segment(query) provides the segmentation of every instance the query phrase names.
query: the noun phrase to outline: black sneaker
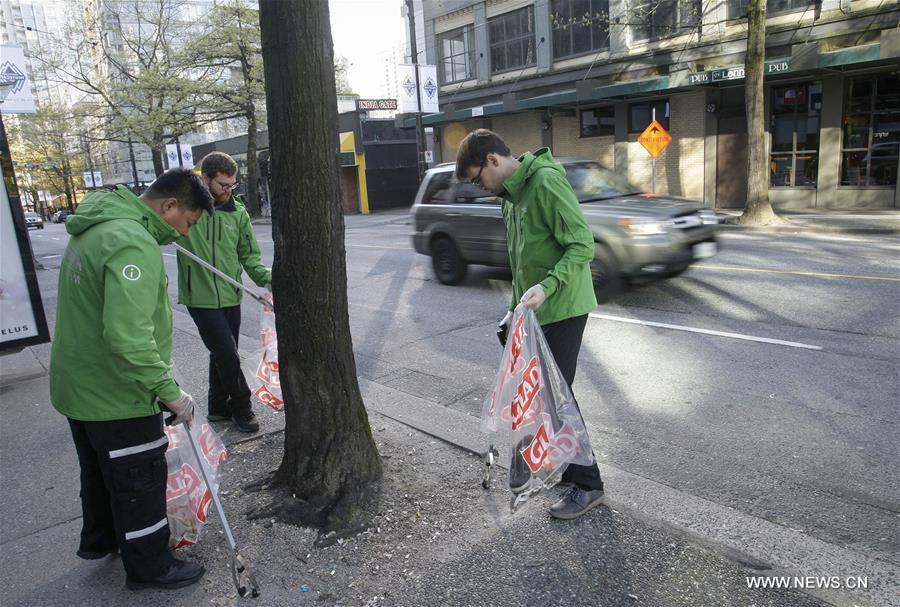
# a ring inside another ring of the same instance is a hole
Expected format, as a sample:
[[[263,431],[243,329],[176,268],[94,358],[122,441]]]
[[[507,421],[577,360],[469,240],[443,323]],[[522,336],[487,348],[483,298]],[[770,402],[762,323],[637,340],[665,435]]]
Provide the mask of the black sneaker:
[[[560,500],[553,504],[550,508],[550,513],[553,517],[566,520],[578,518],[601,503],[603,499],[604,493],[602,489],[587,491],[575,486],[571,486],[566,492]]]
[[[195,583],[205,574],[205,568],[198,563],[191,561],[184,561],[175,559],[165,572],[153,580],[141,581],[126,578],[126,585],[129,590],[137,590],[151,588],[174,589],[181,588]]]
[[[531,471],[524,459],[521,453],[533,440],[533,435],[528,435],[515,446],[512,453],[509,471],[509,483],[510,491],[514,494],[521,493],[528,485],[532,477]]]
[[[207,416],[207,420],[211,422],[216,422],[230,420],[232,415],[225,413],[215,413],[210,411]]]
[[[84,550],[80,549],[76,551],[76,555],[80,558],[86,560],[97,560],[105,557],[109,555],[113,555],[118,553],[118,547],[114,547],[106,550],[94,551]]]
[[[251,410],[250,412],[239,414],[235,414],[232,419],[237,429],[242,432],[249,433],[257,432],[259,429],[259,424],[254,414]]]

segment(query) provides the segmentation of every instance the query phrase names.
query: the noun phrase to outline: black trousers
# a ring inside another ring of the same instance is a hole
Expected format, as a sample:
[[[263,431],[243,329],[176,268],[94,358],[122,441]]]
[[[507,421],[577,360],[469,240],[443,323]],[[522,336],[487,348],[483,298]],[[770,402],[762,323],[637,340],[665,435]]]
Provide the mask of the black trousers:
[[[242,370],[238,349],[238,344],[241,320],[241,312],[240,305],[218,309],[187,308],[197,327],[205,346],[210,353],[208,403],[208,411],[210,415],[247,415],[251,410],[251,391]]]
[[[578,357],[588,316],[584,315],[541,326],[543,332],[558,367],[567,383],[571,389],[575,376]],[[562,476],[562,482],[570,482],[585,490],[592,490],[603,489],[603,483],[598,466],[596,462],[589,466],[570,464]]]
[[[80,550],[106,553],[117,547],[129,578],[138,581],[149,581],[161,575],[174,559],[168,546],[170,535],[166,511],[167,466],[165,457],[168,441],[163,431],[162,416],[158,414],[134,419],[98,422],[86,422],[68,419],[81,469],[81,495],[83,515]]]

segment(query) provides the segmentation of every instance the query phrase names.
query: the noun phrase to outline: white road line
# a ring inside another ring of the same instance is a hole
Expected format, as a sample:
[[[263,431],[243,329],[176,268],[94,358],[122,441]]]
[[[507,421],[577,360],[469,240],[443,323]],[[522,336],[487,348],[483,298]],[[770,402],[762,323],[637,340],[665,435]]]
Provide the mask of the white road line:
[[[61,238],[55,237],[51,237],[52,240],[59,241],[60,239]]]
[[[168,253],[163,252],[162,255],[171,257],[175,257],[177,256],[176,254]]]
[[[699,328],[640,320],[594,313],[589,313],[590,317],[599,319],[647,326],[689,332],[761,343],[765,343],[812,350],[823,350],[822,347],[801,343],[735,333],[718,331]]]
[[[40,257],[43,259],[47,259],[59,257],[63,256],[60,254],[53,254],[51,255],[44,255]]]

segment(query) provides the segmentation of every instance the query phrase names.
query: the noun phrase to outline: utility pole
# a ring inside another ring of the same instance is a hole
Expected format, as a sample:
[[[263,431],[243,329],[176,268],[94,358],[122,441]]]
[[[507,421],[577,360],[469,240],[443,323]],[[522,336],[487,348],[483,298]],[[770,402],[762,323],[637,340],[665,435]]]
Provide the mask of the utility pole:
[[[425,142],[423,125],[422,120],[422,113],[421,94],[419,81],[418,58],[415,23],[415,13],[413,4],[413,0],[405,0],[408,21],[409,25],[410,47],[410,58],[414,68],[416,91],[416,128],[417,160],[418,176],[420,183],[424,175],[424,162]]]

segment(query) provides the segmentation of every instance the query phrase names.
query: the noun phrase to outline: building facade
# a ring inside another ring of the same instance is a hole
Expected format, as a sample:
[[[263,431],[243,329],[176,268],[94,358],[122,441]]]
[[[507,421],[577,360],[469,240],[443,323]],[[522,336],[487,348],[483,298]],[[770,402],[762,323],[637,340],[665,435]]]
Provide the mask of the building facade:
[[[458,144],[469,131],[482,126],[497,131],[517,154],[549,145],[556,156],[594,159],[627,175],[636,186],[651,191],[652,160],[637,140],[654,115],[674,138],[656,162],[656,192],[697,199],[719,208],[741,208],[746,202],[746,153],[749,137],[764,137],[770,154],[770,197],[777,208],[900,208],[900,29],[898,0],[769,0],[766,42],[765,90],[768,131],[747,133],[743,68],[747,35],[746,0],[446,0],[423,3],[425,62],[439,66],[441,113],[425,116],[424,124],[434,127],[438,159],[453,161]]]

